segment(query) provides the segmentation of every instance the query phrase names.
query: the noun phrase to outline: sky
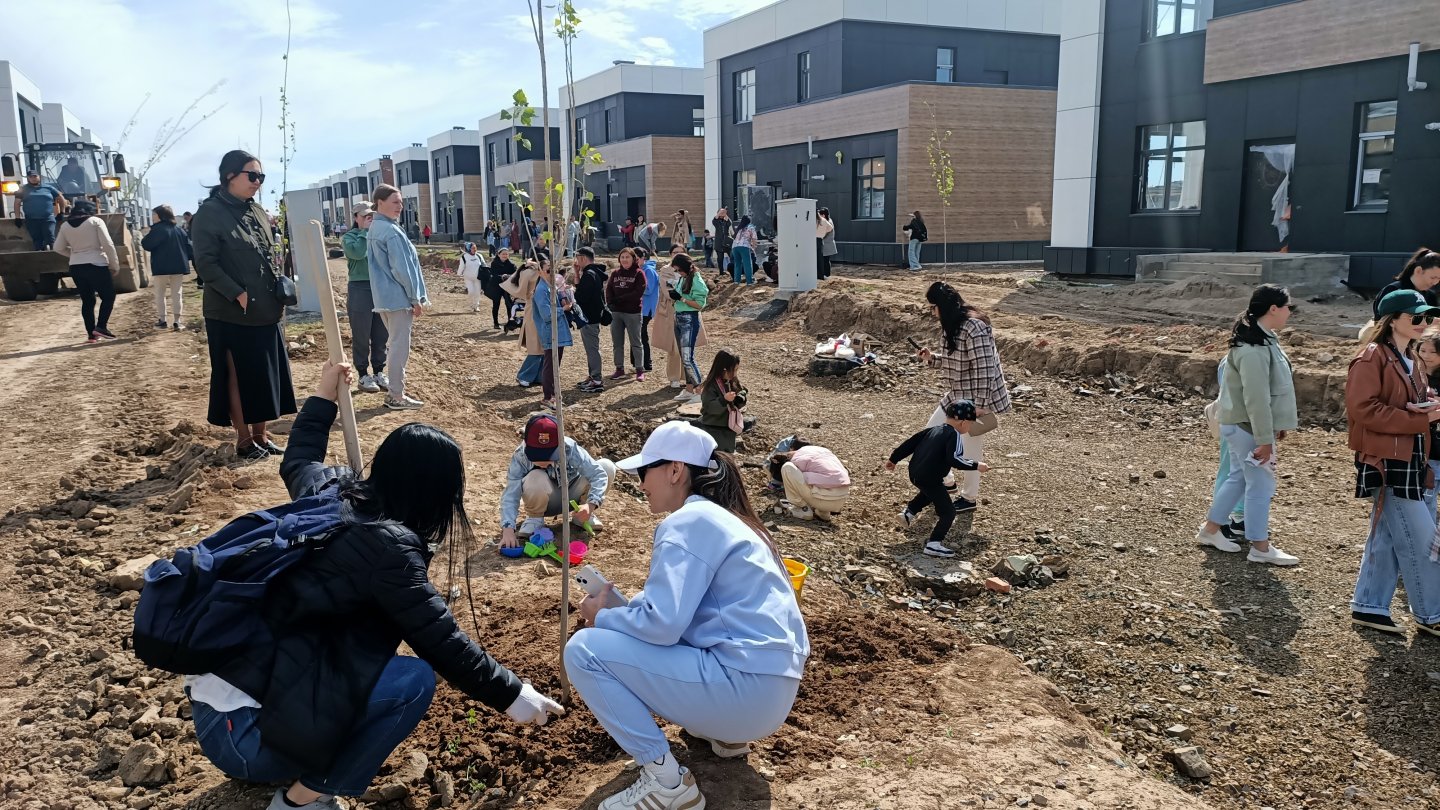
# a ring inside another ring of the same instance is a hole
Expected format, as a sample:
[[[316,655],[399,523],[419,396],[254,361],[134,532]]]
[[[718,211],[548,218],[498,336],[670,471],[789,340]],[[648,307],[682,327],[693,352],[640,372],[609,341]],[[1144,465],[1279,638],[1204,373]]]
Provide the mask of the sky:
[[[473,129],[479,120],[507,107],[514,90],[523,88],[535,106],[540,106],[540,67],[525,0],[411,0],[404,2],[289,0],[288,119],[293,125],[294,150],[287,168],[282,158],[281,89],[286,80],[287,0],[205,0],[195,4],[162,0],[65,0],[59,3],[25,3],[6,17],[27,36],[6,37],[0,52],[38,86],[46,103],[60,102],[111,148],[122,150],[133,173],[146,164],[157,138],[195,104],[184,125],[197,125],[147,170],[152,202],[190,211],[214,182],[220,158],[228,149],[243,148],[261,158],[267,176],[264,201],[285,182],[297,189],[459,125]],[[574,0],[583,24],[575,46],[577,81],[623,58],[642,63],[703,67],[701,31],[774,0]],[[96,48],[58,51],[52,31],[68,29],[98,40]],[[553,105],[563,68],[556,40],[549,39]]]

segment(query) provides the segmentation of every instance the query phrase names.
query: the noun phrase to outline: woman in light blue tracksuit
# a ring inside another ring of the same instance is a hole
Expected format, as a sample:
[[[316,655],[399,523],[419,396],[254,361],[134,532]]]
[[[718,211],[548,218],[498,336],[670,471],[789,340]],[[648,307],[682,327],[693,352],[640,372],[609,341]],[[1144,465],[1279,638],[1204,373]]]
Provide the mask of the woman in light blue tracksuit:
[[[699,808],[705,804],[691,773],[678,765],[652,713],[684,727],[689,734],[709,741],[717,756],[744,756],[750,742],[772,734],[783,724],[793,705],[810,647],[800,609],[777,551],[748,500],[738,467],[729,454],[717,451],[713,437],[683,421],[671,421],[654,430],[639,454],[616,465],[639,476],[652,513],[671,513],[656,529],[649,575],[642,591],[626,602],[613,591],[585,598],[578,610],[592,626],[576,633],[565,647],[564,664],[571,681],[603,727],[643,767],[637,783],[599,805],[602,810],[642,807],[664,810]]]

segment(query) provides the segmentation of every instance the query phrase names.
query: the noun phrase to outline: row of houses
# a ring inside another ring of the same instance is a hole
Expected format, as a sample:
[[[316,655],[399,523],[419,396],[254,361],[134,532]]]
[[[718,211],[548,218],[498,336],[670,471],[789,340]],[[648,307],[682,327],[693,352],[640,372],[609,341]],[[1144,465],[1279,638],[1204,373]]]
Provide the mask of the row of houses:
[[[58,167],[47,165],[31,165],[27,147],[36,144],[46,144],[56,148],[65,143],[105,149],[106,144],[102,138],[84,123],[75,112],[58,101],[46,99],[41,87],[10,61],[0,59],[0,116],[0,155],[9,156],[14,162],[14,177],[23,178],[25,172],[34,169],[49,178]],[[150,190],[147,183],[127,176],[126,181],[127,211],[135,222],[149,222]],[[0,218],[15,213],[5,210],[9,197],[0,200]],[[87,166],[85,170],[93,176],[95,167]],[[53,152],[63,161],[66,152]],[[88,176],[90,182],[98,181],[98,177]]]
[[[604,157],[576,178],[604,235],[638,215],[667,220],[682,207],[703,223],[721,206],[743,213],[753,200],[807,197],[830,209],[844,261],[896,262],[912,211],[922,211],[929,225],[926,261],[1041,260],[1052,270],[1077,275],[1133,275],[1138,256],[1159,253],[1254,251],[1330,252],[1350,255],[1352,283],[1389,274],[1416,245],[1440,243],[1440,221],[1430,212],[1440,172],[1440,4],[1425,0],[782,0],[704,31],[703,68],[618,64],[560,90],[566,108],[550,110],[549,155],[539,126],[524,131],[530,147],[516,143],[514,123],[495,114],[326,179],[334,222],[377,181],[398,182],[405,194],[407,224],[451,237],[477,235],[486,219],[516,216],[507,183],[535,194],[547,170],[562,178],[577,145],[590,144]],[[942,196],[933,168],[942,151],[954,167],[954,192]]]

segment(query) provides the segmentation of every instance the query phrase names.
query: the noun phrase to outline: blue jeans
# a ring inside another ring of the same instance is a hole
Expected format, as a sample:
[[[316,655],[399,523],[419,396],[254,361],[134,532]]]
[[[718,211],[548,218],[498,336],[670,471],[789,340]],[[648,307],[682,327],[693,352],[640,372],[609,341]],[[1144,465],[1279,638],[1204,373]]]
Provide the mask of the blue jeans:
[[[730,743],[746,743],[771,735],[783,724],[794,703],[800,680],[778,675],[759,675],[726,668],[709,651],[679,643],[669,646],[654,645],[617,631],[591,627],[577,631],[564,648],[564,663],[568,677],[600,723],[625,752],[641,763],[654,762],[670,750],[669,742],[651,715],[657,715],[705,738]]]
[[[700,312],[684,312],[676,311],[675,330],[676,344],[680,353],[683,371],[687,382],[693,386],[699,386],[702,382],[702,377],[695,359],[695,347],[700,329]]]
[[[35,251],[42,251],[49,250],[54,246],[56,221],[54,218],[26,218],[25,223]]]
[[[746,284],[753,284],[754,256],[752,249],[747,246],[734,246],[732,250],[732,261],[731,268],[732,278],[736,283],[740,282],[742,273]]]
[[[1246,462],[1258,446],[1253,435],[1236,425],[1222,425],[1221,433],[1230,455],[1230,470],[1212,502],[1207,519],[1222,525],[1227,524],[1231,513],[1244,498],[1246,523],[1245,537],[1249,542],[1264,542],[1268,540],[1268,525],[1271,501],[1276,491],[1277,483],[1274,473],[1265,465],[1259,466]]]
[[[1351,604],[1351,611],[1388,615],[1398,579],[1403,579],[1411,612],[1419,622],[1429,624],[1440,621],[1440,565],[1429,560],[1429,549],[1435,534],[1436,513],[1426,500],[1414,500],[1398,497],[1393,489],[1385,488],[1378,493],[1373,502],[1370,534],[1367,540]]]
[[[908,254],[909,270],[916,271],[922,269],[921,262],[921,247],[922,243],[916,239],[910,239],[908,245]]]
[[[520,368],[517,374],[517,382],[532,385],[539,381],[543,364],[543,355],[527,355]]]
[[[298,779],[305,788],[328,795],[355,796],[363,794],[388,756],[413,730],[427,712],[435,687],[435,676],[431,666],[416,658],[396,656],[389,662],[371,694],[369,702],[327,774],[306,774],[286,757],[263,744],[257,722],[260,710],[246,707],[222,713],[201,702],[191,702],[198,743],[207,758],[229,777],[247,782],[280,783]]]
[[[1220,450],[1218,468],[1212,494],[1212,500],[1217,497],[1223,484],[1228,477],[1231,466],[1228,445],[1222,437],[1219,444]],[[1245,506],[1243,498],[1231,512],[1231,518],[1238,520],[1244,520]]]

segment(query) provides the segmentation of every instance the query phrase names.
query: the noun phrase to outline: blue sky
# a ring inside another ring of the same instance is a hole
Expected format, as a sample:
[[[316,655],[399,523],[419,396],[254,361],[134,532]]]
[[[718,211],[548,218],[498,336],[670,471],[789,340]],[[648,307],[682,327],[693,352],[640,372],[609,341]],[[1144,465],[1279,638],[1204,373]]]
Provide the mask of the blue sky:
[[[190,4],[156,0],[65,0],[57,4],[27,3],[8,16],[26,36],[8,37],[0,56],[13,62],[40,87],[45,101],[62,103],[112,147],[144,100],[123,150],[132,169],[144,164],[159,130],[217,82],[220,88],[200,101],[196,113],[215,111],[148,172],[153,201],[191,210],[214,178],[220,155],[236,147],[255,152],[266,165],[266,204],[281,182],[280,94],[286,33],[286,0],[211,0]],[[514,90],[523,87],[538,107],[541,71],[523,0],[413,0],[406,2],[290,0],[289,115],[295,126],[295,153],[289,167],[289,185],[297,188],[456,126],[470,127],[505,106]],[[600,71],[616,59],[701,67],[703,28],[771,3],[766,0],[576,0],[583,28],[576,46],[576,79]],[[56,50],[57,38],[43,33],[69,29],[104,44],[93,59],[77,59],[75,49]],[[551,59],[552,87],[560,85],[558,47]]]

